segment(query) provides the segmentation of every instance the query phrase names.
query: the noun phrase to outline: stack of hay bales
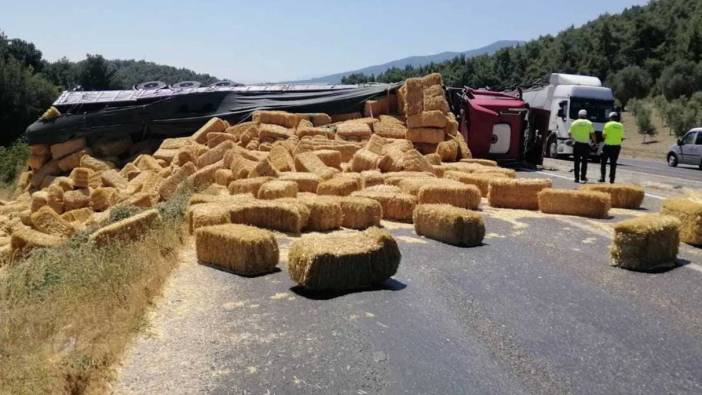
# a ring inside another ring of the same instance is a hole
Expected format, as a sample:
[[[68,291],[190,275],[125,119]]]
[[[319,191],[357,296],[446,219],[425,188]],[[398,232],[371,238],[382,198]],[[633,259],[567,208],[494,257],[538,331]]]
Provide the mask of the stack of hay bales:
[[[681,223],[676,217],[654,214],[626,220],[615,225],[614,230],[615,234],[610,250],[613,266],[621,267],[626,269],[640,271],[649,271],[675,267],[677,266],[676,258],[678,251],[680,239],[680,229]]]
[[[677,218],[681,221],[680,228],[680,239],[685,243],[696,246],[702,246],[702,203],[698,200],[688,197],[667,198],[663,203],[661,214],[672,216]]]

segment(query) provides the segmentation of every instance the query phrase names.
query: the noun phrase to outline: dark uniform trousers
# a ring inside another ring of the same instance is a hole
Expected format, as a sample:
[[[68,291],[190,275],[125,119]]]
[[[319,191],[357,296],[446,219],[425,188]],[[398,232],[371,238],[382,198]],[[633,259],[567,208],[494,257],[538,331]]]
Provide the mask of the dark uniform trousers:
[[[606,169],[608,159],[610,164],[610,169],[609,178],[611,183],[614,183],[616,174],[616,170],[618,158],[621,150],[621,145],[604,145],[602,150],[601,161],[601,179],[604,180],[606,175]]]
[[[582,179],[585,180],[587,179],[587,169],[590,150],[590,145],[587,143],[576,142],[573,147],[574,163],[574,172],[575,180],[578,181]]]

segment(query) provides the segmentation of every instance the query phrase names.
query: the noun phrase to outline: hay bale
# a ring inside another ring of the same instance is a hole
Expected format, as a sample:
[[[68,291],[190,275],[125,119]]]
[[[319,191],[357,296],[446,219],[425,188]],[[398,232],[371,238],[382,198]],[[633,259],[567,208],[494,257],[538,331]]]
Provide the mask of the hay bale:
[[[30,208],[31,212],[35,212],[44,206],[48,205],[49,196],[47,191],[41,190],[31,194],[31,204]]]
[[[292,129],[296,127],[300,121],[301,117],[296,114],[289,113],[284,111],[255,111],[252,116],[252,121],[257,124],[269,124],[278,125],[283,127]]]
[[[258,163],[254,168],[248,175],[249,178],[264,177],[266,176],[276,178],[279,176],[279,172],[272,164],[270,160],[267,158]]]
[[[182,137],[178,138],[167,138],[163,140],[159,146],[160,149],[179,149],[184,147],[191,142],[190,138],[186,137]]]
[[[109,187],[113,187],[119,189],[126,189],[128,186],[128,180],[123,177],[114,169],[111,169],[106,171],[101,172],[100,177],[101,177],[102,185]]]
[[[478,164],[484,166],[497,167],[498,165],[496,161],[487,159],[468,158],[464,158],[459,161],[462,163]]]
[[[114,188],[110,187],[101,187],[92,190],[90,194],[90,206],[94,211],[99,212],[104,211],[113,205],[118,201],[119,197],[118,191]]]
[[[432,182],[419,188],[417,198],[419,204],[448,204],[456,207],[474,210],[478,209],[481,201],[481,193],[479,189],[472,185],[468,185],[458,182],[447,182],[451,180],[444,180],[444,182]]]
[[[456,119],[454,114],[453,113],[449,113],[448,115],[448,119],[447,124],[444,130],[447,136],[456,136],[458,133],[459,127],[459,123]]]
[[[433,173],[433,168],[431,164],[416,150],[412,149],[407,151],[403,153],[402,158],[402,166],[405,171],[424,172]]]
[[[424,76],[422,79],[423,86],[426,88],[436,85],[443,85],[443,81],[442,76],[440,73],[432,73]]]
[[[190,175],[194,174],[197,170],[195,166],[192,162],[188,162],[181,167],[177,169],[168,177],[163,181],[159,187],[158,192],[163,200],[168,200],[177,190],[180,184],[184,182]]]
[[[100,172],[112,169],[116,166],[112,163],[104,160],[98,159],[88,154],[83,154],[80,159],[80,167],[90,169],[96,172]],[[158,169],[161,170],[161,166],[158,166]],[[156,160],[152,158],[154,161]]]
[[[491,207],[531,210],[538,210],[540,206],[538,194],[544,189],[553,187],[550,179],[518,179],[500,178],[493,176],[489,183],[488,201]],[[468,175],[469,178],[475,178],[480,177],[480,175]]]
[[[334,139],[334,133],[332,129],[325,127],[302,127],[295,130],[295,135],[301,139],[305,137],[310,137],[321,136],[327,139]]]
[[[269,231],[246,225],[231,224],[202,227],[196,231],[196,253],[199,262],[225,269],[239,275],[248,276],[253,276],[273,272],[279,260],[279,250],[274,234]]]
[[[444,129],[448,122],[448,118],[445,114],[440,111],[435,110],[433,111],[423,111],[422,113],[410,116],[407,117],[406,122],[407,127],[411,129],[416,128],[437,128]]]
[[[358,179],[347,177],[336,177],[329,180],[321,182],[318,187],[316,193],[320,195],[343,196],[349,195],[353,192],[360,190],[360,182]]]
[[[250,193],[257,196],[260,189],[263,184],[272,180],[272,177],[258,177],[254,178],[241,179],[237,180],[230,183],[228,187],[230,194],[234,195],[241,194]]]
[[[612,207],[630,209],[639,209],[645,197],[644,187],[634,184],[589,184],[580,186],[580,189],[586,190],[590,190],[608,193],[610,195],[612,203]]]
[[[336,150],[324,149],[326,150],[316,150],[312,152],[326,165],[330,167],[335,168],[340,170],[341,168],[342,157],[340,152]]]
[[[343,231],[325,235],[308,235],[292,243],[289,251],[288,270],[291,279],[304,288],[315,291],[342,291],[365,288],[381,283],[396,273],[401,259],[399,248],[389,232],[378,228],[372,228],[365,231]]]
[[[444,178],[458,181],[465,184],[474,185],[479,188],[483,197],[487,197],[488,195],[490,185],[492,181],[498,178],[507,178],[502,174],[487,173],[479,174],[474,174],[457,171],[445,171],[443,175]],[[537,210],[538,208],[538,201],[537,203]]]
[[[485,227],[482,218],[478,213],[465,209],[443,204],[420,204],[415,209],[413,215],[413,220],[416,234],[423,236],[449,244],[464,247],[471,247],[481,245],[485,234]]]
[[[367,171],[363,171],[360,173],[361,177],[361,188],[367,188],[376,185],[384,185],[384,178],[381,172],[374,170],[369,170]]]
[[[91,219],[94,213],[91,209],[87,207],[82,207],[84,208],[80,208],[64,212],[61,216],[61,218],[70,223],[77,223],[81,224],[85,223]]]
[[[296,197],[298,192],[296,183],[292,181],[272,180],[261,185],[258,192],[257,196],[259,199],[270,200],[289,197]]]
[[[304,204],[300,203],[283,202],[262,200],[254,200],[235,204],[230,207],[230,223],[245,224],[278,231],[299,234],[306,225],[309,219],[310,212]]]
[[[353,120],[340,123],[336,125],[336,135],[344,139],[367,139],[371,137],[372,131],[371,127],[366,123],[361,122],[357,120]]]
[[[206,187],[214,183],[215,179],[214,179],[216,171],[223,168],[224,164],[223,160],[215,163],[201,168],[187,178],[188,182],[196,189],[201,189]]]
[[[226,153],[230,150],[234,148],[234,144],[232,141],[228,141],[221,144],[214,148],[207,151],[201,155],[197,159],[196,164],[198,168],[202,168],[215,163],[223,159]]]
[[[119,203],[121,205],[132,206],[141,208],[146,209],[154,207],[158,203],[159,197],[158,195],[144,192],[139,192],[130,196],[125,200]]]
[[[80,188],[78,189],[64,192],[63,200],[64,206],[64,211],[71,211],[87,207],[90,205],[90,190],[87,188]]]
[[[217,117],[213,117],[192,135],[191,138],[194,141],[200,144],[207,144],[207,135],[210,133],[215,133],[224,132],[229,126],[227,122]]]
[[[457,133],[450,137],[459,144],[458,158],[467,159],[472,158],[472,154],[470,150],[466,141],[461,133]]]
[[[295,170],[295,165],[293,157],[285,146],[279,143],[275,143],[271,148],[268,158],[271,164],[278,172],[293,171]]]
[[[50,146],[50,150],[52,159],[56,160],[83,149],[86,147],[86,140],[84,136],[80,138],[73,139],[62,143],[53,144]]]
[[[257,165],[259,161],[254,161],[245,157],[240,154],[235,154],[233,158],[230,166],[234,179],[236,180],[249,177],[249,175]]]
[[[404,151],[397,149],[385,150],[383,157],[382,155],[376,166],[383,172],[395,172],[403,170],[403,165]]]
[[[368,198],[374,200],[381,204],[384,219],[402,222],[411,222],[412,218],[412,213],[417,204],[417,200],[415,196],[409,194],[403,193],[379,191],[375,191],[370,189],[358,191],[351,194],[350,196]]]
[[[458,156],[459,146],[457,142],[453,140],[449,140],[447,141],[442,141],[437,145],[436,152],[440,156],[441,161],[446,162],[452,162],[456,161]]]
[[[298,192],[307,192],[316,193],[318,186],[322,179],[317,175],[312,173],[296,172],[285,172],[280,175],[279,179],[283,181],[291,181],[297,183]]]
[[[696,246],[702,246],[702,202],[691,198],[683,197],[669,198],[664,201],[661,210],[661,214],[672,216],[677,218],[681,221],[680,228],[680,239],[685,243]]]
[[[258,137],[260,141],[271,141],[284,140],[289,138],[294,135],[294,130],[280,125],[272,124],[260,124],[258,128]]]
[[[158,162],[152,155],[142,154],[137,157],[133,162],[140,170],[145,171],[150,171],[159,172],[162,170],[162,166]]]
[[[676,217],[653,214],[618,222],[614,227],[614,236],[610,251],[613,266],[621,267],[626,269],[640,271],[649,271],[677,267],[677,256],[680,239],[680,229],[681,223]]]
[[[359,172],[369,170],[373,170],[377,169],[380,159],[379,155],[369,150],[365,149],[361,149],[355,153],[353,157],[350,165],[350,169],[355,172]]]
[[[444,130],[439,128],[407,128],[406,138],[414,143],[422,143],[437,144],[444,141],[445,135]]]
[[[91,147],[98,156],[107,157],[117,157],[127,152],[132,145],[133,142],[129,135],[116,137],[108,136],[100,138],[91,144]]]
[[[39,170],[33,171],[32,176],[30,182],[31,186],[35,188],[39,188],[45,181],[45,179],[51,176],[56,176],[60,174],[61,170],[58,166],[58,161],[52,160],[43,165]]]
[[[89,240],[99,246],[106,246],[115,242],[134,241],[140,239],[160,221],[161,217],[156,209],[150,209],[106,226],[99,229],[89,236]]]
[[[233,174],[231,170],[227,168],[222,168],[224,169],[218,169],[215,173],[215,183],[219,185],[228,186],[234,179]]]
[[[541,212],[552,214],[560,214],[580,216],[595,218],[607,218],[609,210],[611,206],[611,199],[609,195],[603,192],[576,190],[566,190],[546,188],[542,190],[538,193],[538,201]]]
[[[387,138],[402,139],[406,138],[407,128],[404,124],[398,122],[384,121],[381,120],[381,122],[375,123],[373,127],[375,134],[381,137]]]
[[[230,211],[232,200],[228,199],[228,200],[217,199],[210,202],[192,205],[189,209],[187,213],[190,234],[195,233],[197,229],[208,226],[226,224],[231,222],[231,216]]]
[[[75,187],[74,183],[72,179],[68,177],[62,176],[63,177],[58,177],[53,180],[51,185],[55,185],[61,188],[64,192],[67,191],[73,190]]]
[[[298,196],[297,201],[305,205],[309,211],[309,217],[303,231],[328,231],[338,229],[342,226],[342,223],[344,214],[337,198],[326,196],[316,196],[311,194],[305,195]],[[288,199],[282,199],[283,202]]]
[[[30,219],[34,229],[47,234],[69,237],[75,233],[76,229],[53,210],[46,205],[35,212],[32,213]]]
[[[352,113],[331,114],[331,119],[332,123],[344,122],[350,120],[359,119],[363,116],[361,112],[350,112]]]
[[[407,178],[435,178],[434,174],[431,172],[404,171],[403,171],[399,172],[392,172],[384,174],[385,184],[389,185],[398,186],[401,181]]]
[[[318,175],[321,179],[326,180],[332,178],[337,171],[334,169],[326,165],[312,152],[303,152],[305,153],[300,153],[295,156],[295,160],[296,170],[300,172],[309,172]]]
[[[375,226],[380,226],[380,222],[383,216],[382,205],[377,201],[369,198],[350,196],[336,198],[342,211],[343,217],[342,226],[346,228],[362,230]]]
[[[130,181],[134,178],[141,173],[141,170],[136,167],[133,163],[127,163],[120,171],[120,175],[124,178]]]
[[[442,161],[442,158],[436,153],[433,153],[429,154],[425,154],[424,156],[427,161],[433,166],[437,166],[441,165]],[[441,173],[443,176],[443,171]]]
[[[66,239],[60,236],[43,233],[25,226],[17,226],[12,233],[10,243],[13,254],[19,252],[24,253],[35,248],[46,248],[60,246]]]
[[[50,155],[32,155],[34,154],[30,155],[28,159],[27,164],[32,170],[37,170],[39,169],[46,163],[51,159]]]
[[[424,87],[421,79],[417,78],[408,78],[403,86],[404,114],[408,116],[419,114],[424,110]]]
[[[210,149],[214,148],[227,141],[230,141],[234,143],[237,141],[236,137],[229,133],[225,130],[224,132],[209,133],[207,136],[207,145]]]

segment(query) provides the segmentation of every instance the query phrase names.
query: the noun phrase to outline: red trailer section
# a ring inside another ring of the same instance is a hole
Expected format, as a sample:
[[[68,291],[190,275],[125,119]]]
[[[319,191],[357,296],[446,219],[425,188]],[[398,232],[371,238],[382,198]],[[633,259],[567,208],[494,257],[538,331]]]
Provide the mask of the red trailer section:
[[[466,88],[462,90],[463,98],[460,113],[460,131],[466,139],[474,157],[494,159],[504,161],[519,161],[524,159],[525,135],[528,110],[526,103],[517,97],[504,93]]]

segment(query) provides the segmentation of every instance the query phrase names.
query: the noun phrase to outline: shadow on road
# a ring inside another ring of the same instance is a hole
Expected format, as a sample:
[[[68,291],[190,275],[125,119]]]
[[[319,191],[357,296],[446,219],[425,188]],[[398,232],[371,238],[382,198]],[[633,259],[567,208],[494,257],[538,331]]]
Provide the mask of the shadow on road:
[[[282,271],[280,268],[276,267],[269,272],[252,275],[246,275],[240,274],[228,269],[218,266],[213,265],[211,264],[198,261],[198,264],[208,267],[212,269],[227,273],[232,274],[239,277],[248,278],[255,278],[277,273]]]
[[[306,289],[301,286],[295,286],[289,289],[296,294],[302,297],[313,300],[328,300],[354,293],[382,291],[399,291],[405,289],[407,285],[397,280],[391,278],[380,284],[367,288],[344,291],[311,291]]]

